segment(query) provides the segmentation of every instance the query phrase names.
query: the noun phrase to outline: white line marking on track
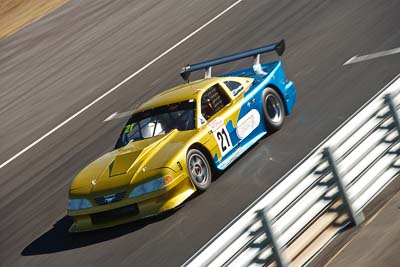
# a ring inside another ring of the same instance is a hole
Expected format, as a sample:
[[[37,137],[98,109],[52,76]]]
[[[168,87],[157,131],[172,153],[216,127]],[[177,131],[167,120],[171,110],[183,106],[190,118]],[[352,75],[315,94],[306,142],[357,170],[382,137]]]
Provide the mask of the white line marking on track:
[[[117,89],[147,68],[176,48],[213,22],[233,8],[244,0],[238,0],[228,7],[213,18],[191,33],[174,45],[158,56],[138,70],[129,76],[109,90],[84,107],[61,123],[54,128],[49,131],[35,141],[7,160],[0,165],[0,169],[4,167],[11,162],[20,156],[40,142],[59,129],[78,116],[95,104]]]
[[[114,112],[114,113],[107,117],[103,122],[106,122],[114,119],[118,114],[118,112]]]
[[[133,109],[132,111],[127,111],[119,113],[120,112],[115,112],[106,118],[103,122],[107,122],[112,120],[124,118],[131,116],[132,112],[133,114]]]
[[[400,48],[396,48],[392,49],[375,53],[362,56],[357,56],[359,55],[354,56],[345,62],[343,65],[347,65],[359,62],[373,59],[381,57],[398,53],[400,53]]]

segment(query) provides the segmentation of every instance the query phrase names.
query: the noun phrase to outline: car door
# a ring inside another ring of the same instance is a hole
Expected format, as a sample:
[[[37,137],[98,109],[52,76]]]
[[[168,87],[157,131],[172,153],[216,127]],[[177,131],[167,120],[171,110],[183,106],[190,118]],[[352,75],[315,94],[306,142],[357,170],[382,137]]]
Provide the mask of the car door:
[[[214,141],[210,148],[211,155],[218,167],[220,163],[229,157],[234,153],[239,141],[237,137],[235,127],[241,106],[236,104],[231,93],[226,90],[220,83],[216,83],[204,92],[201,97],[200,113],[201,119],[206,121],[206,124],[209,130],[207,133],[214,136]]]

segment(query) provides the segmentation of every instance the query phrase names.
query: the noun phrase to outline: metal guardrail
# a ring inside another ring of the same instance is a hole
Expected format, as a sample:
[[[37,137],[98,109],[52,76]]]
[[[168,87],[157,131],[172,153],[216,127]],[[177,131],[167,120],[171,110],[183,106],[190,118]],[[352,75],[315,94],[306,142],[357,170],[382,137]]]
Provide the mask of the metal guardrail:
[[[275,186],[264,194],[183,265],[186,266],[265,266],[275,262],[277,266],[300,265],[306,264],[318,250],[309,246],[314,242],[319,242],[323,246],[349,224],[358,225],[364,220],[362,209],[400,173],[399,153],[400,143],[400,122],[398,113],[400,100],[400,78],[394,80],[377,96],[371,100],[347,121],[310,155],[290,172]]]

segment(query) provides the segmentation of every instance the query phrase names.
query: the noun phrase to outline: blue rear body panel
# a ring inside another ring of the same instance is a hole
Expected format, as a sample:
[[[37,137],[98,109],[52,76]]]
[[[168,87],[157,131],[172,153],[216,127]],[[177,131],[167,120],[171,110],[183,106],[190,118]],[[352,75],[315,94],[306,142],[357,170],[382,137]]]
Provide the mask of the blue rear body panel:
[[[238,121],[251,111],[254,115],[256,109],[261,118],[257,127],[253,130],[246,137],[241,139],[234,128],[232,121],[229,121],[226,126],[233,144],[235,144],[234,148],[219,160],[216,154],[213,157],[216,167],[221,170],[225,169],[236,159],[246,151],[266,134],[267,134],[267,130],[263,116],[262,95],[264,89],[268,86],[274,88],[281,96],[283,100],[285,108],[285,114],[288,115],[292,113],[296,98],[296,91],[293,82],[287,80],[280,60],[266,64],[261,65],[264,73],[255,73],[253,68],[245,69],[221,75],[221,77],[248,77],[254,79],[250,89],[244,94],[243,102],[239,114]]]

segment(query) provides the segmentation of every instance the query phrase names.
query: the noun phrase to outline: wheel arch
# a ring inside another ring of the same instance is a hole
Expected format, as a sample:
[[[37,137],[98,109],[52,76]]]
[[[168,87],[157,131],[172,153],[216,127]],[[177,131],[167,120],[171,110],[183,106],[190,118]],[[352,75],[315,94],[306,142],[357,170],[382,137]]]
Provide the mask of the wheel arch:
[[[212,164],[213,162],[211,155],[211,154],[207,148],[202,144],[198,142],[196,142],[189,146],[186,152],[186,156],[191,149],[195,149],[199,150],[206,156],[209,161],[210,159]]]
[[[196,142],[189,146],[186,152],[186,156],[190,150],[191,149],[196,149],[200,151],[206,156],[207,160],[208,160],[213,172],[216,170],[216,166],[211,154],[209,150],[202,144],[198,142]]]
[[[286,101],[283,94],[281,89],[279,87],[272,83],[267,84],[264,88],[265,90],[268,86],[269,87],[276,91],[280,97],[284,106],[285,114],[285,115],[289,115],[289,113]],[[264,98],[264,95],[261,96]]]

